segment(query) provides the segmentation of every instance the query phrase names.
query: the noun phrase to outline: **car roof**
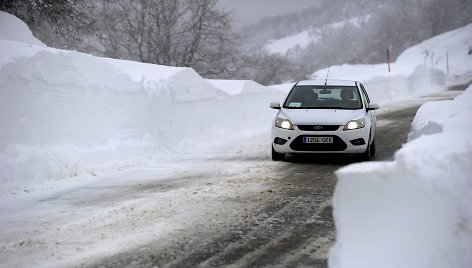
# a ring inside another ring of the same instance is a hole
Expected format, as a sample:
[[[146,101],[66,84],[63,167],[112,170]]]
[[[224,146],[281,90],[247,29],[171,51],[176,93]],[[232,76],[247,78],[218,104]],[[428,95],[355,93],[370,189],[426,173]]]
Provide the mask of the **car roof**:
[[[315,80],[308,80],[300,81],[296,84],[302,86],[316,85],[320,85],[339,86],[356,86],[356,81],[349,80],[345,80],[327,79],[329,80],[322,79],[319,79]]]

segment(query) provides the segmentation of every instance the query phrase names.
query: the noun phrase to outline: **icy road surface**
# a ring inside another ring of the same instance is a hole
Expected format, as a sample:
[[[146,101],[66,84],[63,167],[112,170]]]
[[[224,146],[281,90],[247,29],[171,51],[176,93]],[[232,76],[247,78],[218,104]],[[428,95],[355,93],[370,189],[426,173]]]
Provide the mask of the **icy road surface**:
[[[98,267],[219,267],[228,265],[234,267],[326,267],[327,253],[336,236],[331,211],[331,199],[336,181],[333,171],[353,161],[346,157],[292,157],[286,162],[272,162],[269,155],[270,137],[265,133],[250,135],[244,139],[232,141],[231,146],[215,150],[205,159],[195,159],[153,167],[134,167],[104,176],[95,173],[97,179],[83,181],[52,189],[2,198],[0,205],[0,267],[78,266]],[[422,102],[453,98],[458,92],[449,91],[423,100],[384,107],[378,116],[377,153],[375,160],[391,159],[395,151],[406,141],[411,122]]]

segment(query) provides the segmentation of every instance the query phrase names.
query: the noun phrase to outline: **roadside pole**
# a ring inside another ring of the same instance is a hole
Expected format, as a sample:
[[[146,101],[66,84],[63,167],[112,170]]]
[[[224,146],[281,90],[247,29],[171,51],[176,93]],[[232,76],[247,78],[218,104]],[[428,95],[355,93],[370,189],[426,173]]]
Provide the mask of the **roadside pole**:
[[[446,51],[446,58],[447,70],[447,74],[449,74],[449,61],[448,54]]]

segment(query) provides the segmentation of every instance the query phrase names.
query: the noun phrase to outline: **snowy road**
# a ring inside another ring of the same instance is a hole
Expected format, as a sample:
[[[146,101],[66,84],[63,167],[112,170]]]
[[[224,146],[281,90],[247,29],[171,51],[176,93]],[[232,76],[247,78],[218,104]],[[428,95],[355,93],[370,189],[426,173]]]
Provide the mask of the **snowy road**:
[[[219,267],[223,266],[238,267],[326,267],[327,253],[334,240],[335,235],[330,203],[335,184],[334,170],[352,162],[348,158],[320,157],[294,157],[287,163],[272,163],[267,161],[268,153],[262,150],[256,155],[243,157],[249,164],[247,171],[248,176],[243,175],[235,183],[234,195],[215,200],[220,204],[213,204],[226,209],[208,217],[187,229],[182,230],[164,240],[158,240],[100,261],[96,266],[114,267],[118,266],[161,267]],[[420,104],[418,101],[403,106],[404,109],[385,113],[379,116],[378,139],[378,153],[375,160],[391,159],[394,153],[406,141],[411,122]],[[237,158],[227,158],[213,164],[221,168],[230,167]],[[261,184],[262,190],[248,193],[246,189],[254,187],[254,183]],[[438,95],[428,100],[439,100],[450,96]],[[202,177],[213,177],[209,174]]]
[[[270,102],[281,98],[291,88],[290,84],[267,88],[252,81],[206,80],[190,68],[179,68],[98,57],[77,52],[50,48],[34,37],[24,22],[4,12],[0,14],[0,38],[0,206],[0,267],[326,267],[326,257],[335,235],[332,216],[332,197],[336,182],[334,171],[350,163],[349,158],[322,157],[292,158],[285,162],[270,161],[270,123],[275,111],[267,107]],[[393,154],[406,140],[415,111],[424,102],[452,98],[460,93],[449,91],[417,101],[399,102],[444,90],[444,85],[471,80],[471,24],[461,28],[427,40],[402,52],[387,75],[387,64],[331,66],[330,77],[364,81],[372,101],[386,103],[379,112],[376,160],[392,159]],[[462,122],[470,122],[470,93],[453,104],[458,106],[442,114],[442,105],[430,105],[418,121],[416,132],[436,135],[426,140],[442,146],[428,146],[417,139],[404,148],[403,163],[393,163],[389,179],[401,175],[396,167],[405,167],[410,171],[416,169],[417,149],[423,150],[419,171],[439,172],[436,184],[418,184],[411,196],[425,185],[439,185],[444,173],[460,170],[458,182],[450,181],[452,189],[463,188],[459,191],[439,191],[440,196],[424,207],[429,208],[443,200],[449,201],[440,210],[447,220],[422,230],[425,238],[432,232],[451,237],[448,243],[432,243],[430,249],[447,247],[451,252],[433,249],[430,253],[444,259],[470,252],[469,199],[468,179],[465,174],[471,173],[466,164],[470,156],[468,133]],[[385,214],[367,211],[360,203],[356,211],[348,207],[348,218],[364,220],[365,233],[342,231],[353,224],[347,219],[338,231],[338,243],[346,233],[354,235],[350,249],[360,246],[369,262],[373,247],[362,247],[362,243],[378,248],[378,263],[397,263],[382,256],[380,244],[367,239],[373,227],[395,225],[396,220],[380,226],[378,220]],[[354,182],[351,189],[367,181],[353,198],[384,209],[378,202],[380,194],[391,192],[390,184],[373,186],[368,179],[379,173],[368,174],[344,173],[339,182]],[[424,240],[408,236],[398,246],[410,256],[418,254],[415,242]],[[337,193],[334,199],[336,223],[340,224],[339,201]],[[327,69],[318,71],[309,78],[325,78]],[[446,261],[434,263],[439,267],[460,267]],[[432,214],[419,222],[437,217],[434,209],[426,209]],[[399,211],[405,212],[411,198],[405,200]],[[449,139],[456,139],[452,147],[443,141]],[[431,158],[438,167],[429,171]],[[430,153],[449,148],[445,154]],[[410,228],[410,222],[405,220],[405,230]],[[386,164],[375,163],[354,167]],[[429,173],[420,173],[422,180]],[[431,55],[431,65],[425,56]]]
[[[278,266],[283,267],[326,267],[327,253],[334,240],[335,231],[331,211],[331,199],[336,181],[333,172],[353,160],[345,157],[294,157],[283,163],[270,161],[268,146],[270,139],[266,132],[255,135],[251,134],[251,142],[245,141],[243,146],[235,141],[232,146],[215,150],[204,160],[190,159],[191,163],[179,162],[164,165],[133,167],[104,178],[97,174],[98,180],[85,179],[81,182],[53,189],[1,200],[0,267],[50,266],[143,267],[219,267],[223,266],[244,267]],[[412,119],[423,100],[386,107],[378,117],[377,155],[374,160],[392,159],[393,153],[406,141]],[[450,98],[458,94],[450,91],[427,99],[428,101]]]

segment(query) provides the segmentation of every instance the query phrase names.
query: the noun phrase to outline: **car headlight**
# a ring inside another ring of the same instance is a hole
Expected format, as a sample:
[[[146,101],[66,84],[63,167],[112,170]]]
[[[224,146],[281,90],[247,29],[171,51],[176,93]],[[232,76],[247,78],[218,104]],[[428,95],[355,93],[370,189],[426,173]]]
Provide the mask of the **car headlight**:
[[[350,130],[359,129],[365,127],[365,119],[360,119],[356,120],[352,120],[347,123],[344,128],[345,132],[346,130]]]
[[[284,119],[277,117],[275,121],[275,126],[280,128],[290,130],[294,130],[292,123],[287,119]]]

